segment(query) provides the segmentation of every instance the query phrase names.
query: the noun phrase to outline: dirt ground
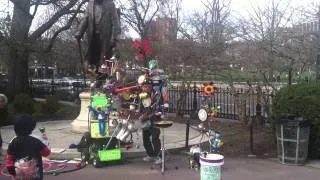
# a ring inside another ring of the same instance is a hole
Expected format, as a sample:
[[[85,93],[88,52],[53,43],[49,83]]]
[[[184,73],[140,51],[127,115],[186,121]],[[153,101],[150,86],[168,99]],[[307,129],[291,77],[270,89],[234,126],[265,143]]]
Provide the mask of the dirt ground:
[[[216,122],[216,130],[218,130],[224,134],[223,138],[224,144],[222,149],[222,153],[231,157],[240,157],[247,156],[252,153],[250,151],[250,132],[248,126],[243,125],[239,123],[230,123]],[[266,157],[264,158],[276,157],[276,153],[277,151],[276,146],[275,135],[271,127],[255,127],[253,131],[253,154],[259,157]]]
[[[277,149],[276,145],[275,134],[270,126],[264,125],[266,126],[258,126],[254,127],[253,134],[253,153],[251,153],[250,148],[250,134],[249,127],[235,120],[236,121],[229,120],[225,121],[221,118],[219,121],[215,121],[213,125],[214,131],[219,131],[222,135],[224,145],[221,149],[221,153],[229,157],[249,157],[247,156],[253,154],[258,157],[263,158],[271,158],[276,157]],[[190,122],[191,126],[196,126],[201,122],[198,120],[191,120]],[[176,122],[185,123],[187,118],[176,118],[175,120]],[[206,143],[203,147],[205,148],[209,146]]]

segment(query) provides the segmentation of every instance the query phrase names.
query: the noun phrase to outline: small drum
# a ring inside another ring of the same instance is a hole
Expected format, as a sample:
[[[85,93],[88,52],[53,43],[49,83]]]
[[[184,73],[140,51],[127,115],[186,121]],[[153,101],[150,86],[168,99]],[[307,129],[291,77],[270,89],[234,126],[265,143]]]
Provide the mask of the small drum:
[[[208,114],[206,110],[207,109],[201,108],[198,112],[198,116],[199,120],[203,122],[207,120],[208,116]]]
[[[156,127],[161,128],[168,128],[172,126],[173,124],[173,122],[171,121],[164,120],[162,121],[158,121],[154,123]]]

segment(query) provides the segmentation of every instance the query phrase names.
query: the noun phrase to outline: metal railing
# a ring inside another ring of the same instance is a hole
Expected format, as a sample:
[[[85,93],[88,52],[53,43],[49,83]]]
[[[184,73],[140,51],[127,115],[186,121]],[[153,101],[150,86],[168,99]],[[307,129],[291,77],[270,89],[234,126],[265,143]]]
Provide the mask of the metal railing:
[[[249,117],[259,116],[264,118],[268,118],[268,110],[270,107],[273,94],[271,93],[264,93],[259,97],[258,92],[254,91],[247,93],[245,88],[236,88],[236,90],[228,87],[224,87],[222,88],[218,88],[214,96],[208,98],[209,102],[214,107],[220,106],[220,113],[218,113],[218,118],[223,118],[236,120],[240,120],[240,114]],[[79,93],[85,89],[83,81],[55,81],[46,79],[48,80],[34,80],[30,81],[31,92],[33,97],[42,98],[49,95],[57,95],[62,100],[79,103]],[[196,84],[187,87],[175,86],[168,87],[169,100],[170,102],[169,113],[175,113],[178,115],[196,115],[197,111],[200,108],[201,100],[202,102],[201,89]],[[262,102],[259,98],[263,98],[266,102]],[[245,98],[241,98],[239,97],[245,94]]]
[[[218,114],[218,118],[237,120],[241,120],[242,116],[256,119],[265,122],[272,102],[273,93],[263,92],[259,92],[250,86],[250,91],[246,88],[241,88],[227,87],[219,87],[213,97],[208,97],[207,101],[213,106],[220,106],[220,111]],[[186,86],[182,84],[178,84],[177,86],[172,86],[168,87],[168,92],[170,104],[169,109],[169,113],[175,113],[182,116],[186,114],[191,116],[194,121],[196,118],[197,112],[203,99],[201,95],[203,91],[199,87],[196,82],[191,86]],[[79,95],[86,87],[83,81],[62,81],[51,79],[45,80],[31,80],[30,82],[31,92],[33,97],[44,97],[50,95],[55,95],[59,96],[61,100],[73,101],[79,103]],[[186,125],[185,148],[189,148],[189,131],[191,118],[186,118]],[[0,92],[2,87],[0,83]]]
[[[274,93],[267,93],[265,92],[260,95],[254,90],[248,94],[247,89],[243,88],[237,88],[235,91],[228,87],[226,88],[218,88],[213,97],[206,97],[211,105],[215,107],[220,106],[220,113],[218,113],[218,117],[221,118],[239,120],[240,113],[247,117],[251,117],[260,116],[267,119],[268,113],[268,109],[271,105],[271,100]],[[172,87],[168,89],[169,93],[169,98],[171,102],[169,112],[178,114],[183,115],[183,114],[194,115],[200,107],[201,101],[203,101],[203,96],[201,96],[202,92],[200,88],[194,84],[193,86],[186,87],[184,88],[180,86]],[[244,97],[242,98],[239,97],[244,95]]]

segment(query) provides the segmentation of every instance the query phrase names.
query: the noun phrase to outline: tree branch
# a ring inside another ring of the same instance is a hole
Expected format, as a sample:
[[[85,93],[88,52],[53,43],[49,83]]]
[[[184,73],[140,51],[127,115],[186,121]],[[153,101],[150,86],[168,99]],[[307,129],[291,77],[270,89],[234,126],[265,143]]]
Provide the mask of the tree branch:
[[[60,0],[31,0],[31,5],[46,5],[53,4],[59,1]]]
[[[38,9],[39,4],[36,4],[35,7],[34,11],[31,16],[33,17],[31,18],[34,18],[36,13]]]
[[[68,4],[62,8],[56,13],[45,23],[36,30],[30,35],[30,39],[33,40],[35,40],[41,37],[42,34],[50,28],[54,24],[58,21],[60,17],[69,13],[69,9],[73,7],[78,1],[79,0],[70,0]],[[82,3],[89,1],[87,0],[83,0]]]
[[[55,41],[60,33],[66,30],[70,29],[70,28],[72,24],[72,23],[76,17],[81,8],[84,3],[87,3],[84,1],[80,4],[79,4],[78,8],[75,10],[71,11],[69,11],[74,13],[65,26],[62,27],[55,32],[50,40],[49,44],[45,51],[43,52],[47,53],[51,50]]]

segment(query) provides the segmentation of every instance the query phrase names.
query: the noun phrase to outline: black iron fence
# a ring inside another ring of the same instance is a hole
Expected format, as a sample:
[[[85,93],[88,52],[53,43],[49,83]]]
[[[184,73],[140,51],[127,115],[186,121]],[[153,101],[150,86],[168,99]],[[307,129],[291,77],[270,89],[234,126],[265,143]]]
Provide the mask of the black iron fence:
[[[31,80],[30,83],[31,92],[33,97],[43,98],[49,95],[56,95],[62,100],[78,103],[80,102],[79,96],[80,92],[84,90],[84,83],[81,81],[76,80],[72,81],[59,80],[47,79],[41,79],[37,80]]]
[[[259,94],[254,88],[249,92],[247,87],[243,88],[232,88],[226,87],[224,88],[218,88],[214,96],[208,98],[208,102],[214,107],[220,106],[220,113],[218,113],[218,117],[228,119],[239,120],[241,115],[248,117],[253,117],[259,115],[260,117],[267,118],[271,103],[272,97],[272,93],[268,93],[264,92]],[[83,81],[79,80],[73,81],[68,81],[48,79],[42,79],[40,80],[34,80],[30,81],[30,85],[33,97],[37,97],[42,98],[48,95],[57,95],[62,100],[79,103],[79,93],[84,90],[84,86]],[[203,99],[201,89],[195,84],[191,86],[172,86],[168,88],[168,93],[170,102],[169,113],[176,113],[179,115],[196,115],[197,111],[200,107],[201,102]]]
[[[271,92],[257,92],[257,90],[253,88],[250,89],[246,88],[238,88],[234,89],[229,87],[225,88],[218,88],[213,97],[206,97],[211,107],[220,107],[220,111],[217,116],[220,118],[239,120],[241,114],[246,117],[252,117],[259,116],[265,119],[268,117],[268,112],[271,106],[273,93]],[[201,102],[205,100],[200,88],[194,84],[193,86],[185,87],[179,86],[168,88],[169,98],[171,102],[169,112],[184,115],[182,114],[195,115],[200,107]]]

